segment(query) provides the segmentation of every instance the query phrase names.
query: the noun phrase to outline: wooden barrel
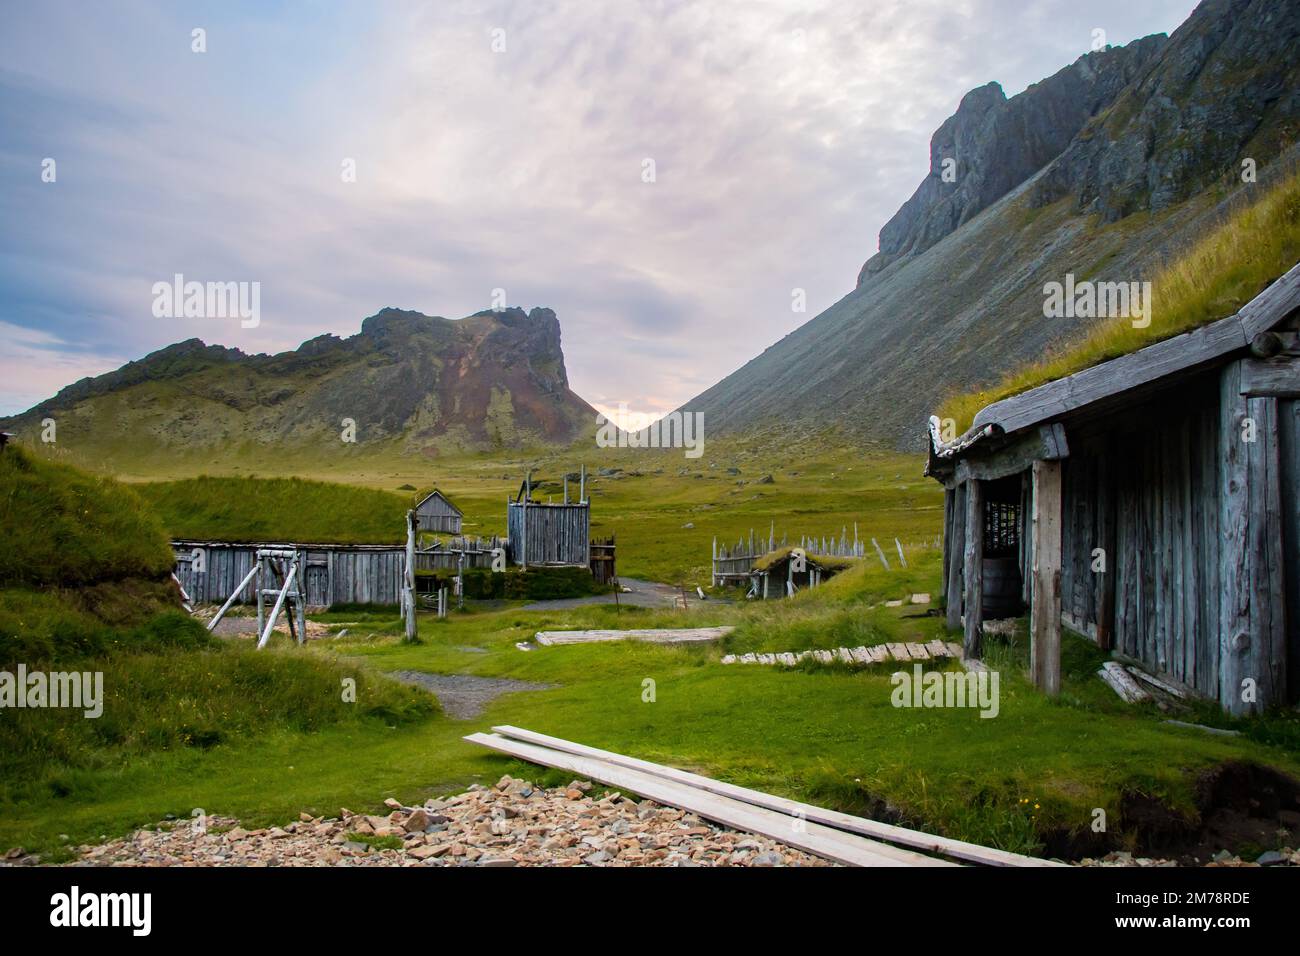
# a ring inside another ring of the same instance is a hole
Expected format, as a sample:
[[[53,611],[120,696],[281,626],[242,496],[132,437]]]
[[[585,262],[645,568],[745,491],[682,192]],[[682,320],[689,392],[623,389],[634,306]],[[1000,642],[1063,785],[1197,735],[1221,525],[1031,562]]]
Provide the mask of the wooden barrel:
[[[1022,611],[1022,579],[1017,558],[983,558],[982,563],[982,592],[983,614],[985,619],[992,619],[1019,616]]]

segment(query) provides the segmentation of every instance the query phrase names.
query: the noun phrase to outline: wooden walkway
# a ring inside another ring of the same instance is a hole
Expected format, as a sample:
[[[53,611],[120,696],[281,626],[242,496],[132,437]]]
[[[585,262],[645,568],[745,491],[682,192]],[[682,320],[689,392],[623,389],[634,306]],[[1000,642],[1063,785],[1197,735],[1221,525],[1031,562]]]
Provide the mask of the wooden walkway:
[[[803,660],[811,658],[821,663],[839,663],[865,665],[892,661],[899,662],[920,661],[951,658],[961,660],[963,655],[961,645],[936,639],[925,643],[887,643],[871,647],[861,646],[850,648],[841,647],[834,650],[816,649],[797,652],[765,653],[748,653],[741,655],[726,655],[720,661],[724,664],[757,664],[773,666],[795,666]]]
[[[734,625],[713,627],[674,629],[635,629],[623,630],[607,629],[559,631],[540,631],[534,636],[538,644],[547,646],[628,640],[656,643],[675,643],[704,642],[718,640],[734,630]]]
[[[517,758],[580,775],[698,815],[722,825],[775,839],[788,845],[848,866],[954,866],[956,861],[998,866],[1059,866],[1063,864],[1012,853],[858,817],[718,781],[678,769],[590,747],[511,726],[495,726],[490,734],[476,733],[464,739]]]

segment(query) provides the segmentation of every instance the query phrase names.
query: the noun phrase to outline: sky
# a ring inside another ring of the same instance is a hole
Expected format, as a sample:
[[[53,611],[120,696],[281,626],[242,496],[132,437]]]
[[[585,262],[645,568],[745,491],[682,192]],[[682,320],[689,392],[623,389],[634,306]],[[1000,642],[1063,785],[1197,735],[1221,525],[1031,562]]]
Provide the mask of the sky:
[[[877,0],[531,0],[527,2],[83,2],[3,0],[0,17],[0,415],[21,411],[72,383],[186,338],[273,354],[325,332],[356,334],[363,319],[388,305],[456,319],[496,305],[553,308],[559,317],[571,388],[598,408],[654,416],[681,405],[847,294],[883,226],[928,172],[928,139],[968,90],[995,79],[1011,96],[1088,52],[1100,30],[1112,45],[1176,28],[1193,9],[1190,0]],[[188,281],[259,283],[260,315],[255,328],[235,317],[159,317],[153,286],[178,274]]]

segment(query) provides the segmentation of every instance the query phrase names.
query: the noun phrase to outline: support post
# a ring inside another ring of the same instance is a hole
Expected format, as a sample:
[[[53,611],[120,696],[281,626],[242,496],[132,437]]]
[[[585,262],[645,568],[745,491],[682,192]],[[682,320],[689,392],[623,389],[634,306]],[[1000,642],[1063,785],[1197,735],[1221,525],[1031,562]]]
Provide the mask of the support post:
[[[963,601],[962,581],[965,541],[965,484],[963,483],[947,491],[947,495],[951,500],[952,522],[951,540],[947,542],[946,623],[950,631],[960,630]]]
[[[404,579],[403,602],[405,625],[405,641],[413,643],[418,640],[415,600],[415,569],[414,564],[415,556],[416,518],[414,510],[407,512],[407,526],[406,563]]]
[[[968,660],[979,660],[982,655],[982,624],[983,620],[982,589],[983,534],[984,526],[984,498],[982,482],[973,478],[966,481],[963,563],[964,604],[965,608],[963,655]]]
[[[1060,461],[1038,460],[1032,464],[1032,501],[1033,577],[1031,599],[1030,671],[1034,684],[1047,695],[1057,695],[1060,689],[1062,519],[1062,467]]]

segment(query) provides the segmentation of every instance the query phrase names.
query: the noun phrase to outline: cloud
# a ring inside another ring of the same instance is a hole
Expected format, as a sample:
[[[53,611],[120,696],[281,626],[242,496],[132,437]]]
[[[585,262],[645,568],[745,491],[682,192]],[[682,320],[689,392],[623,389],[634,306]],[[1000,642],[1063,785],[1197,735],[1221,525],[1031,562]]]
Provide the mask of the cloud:
[[[457,318],[488,306],[497,287],[515,304],[556,309],[574,389],[595,403],[664,412],[692,397],[848,292],[880,229],[925,173],[929,135],[971,87],[999,78],[1011,94],[1085,53],[1098,25],[1113,43],[1175,25],[1186,13],[1184,1],[1134,5],[1107,0],[1084,13],[1068,2],[810,0],[797,9],[776,0],[509,3],[448,1],[435,4],[101,6],[54,2],[11,14],[0,47],[0,115],[7,137],[0,149],[0,216],[20,226],[0,236],[0,311],[14,327],[43,329],[54,338],[20,355],[0,344],[0,371],[50,355],[29,388],[192,336],[253,351],[280,351],[327,330],[346,335],[386,304]],[[256,330],[210,320],[155,320],[149,286],[178,272],[198,281],[261,281],[264,322]],[[57,157],[59,181],[41,183],[38,163]],[[190,52],[190,30],[207,29],[208,53]],[[355,160],[357,182],[342,181],[343,161]],[[796,288],[806,294],[807,312],[791,311]],[[646,159],[654,161],[654,182],[643,181]]]

